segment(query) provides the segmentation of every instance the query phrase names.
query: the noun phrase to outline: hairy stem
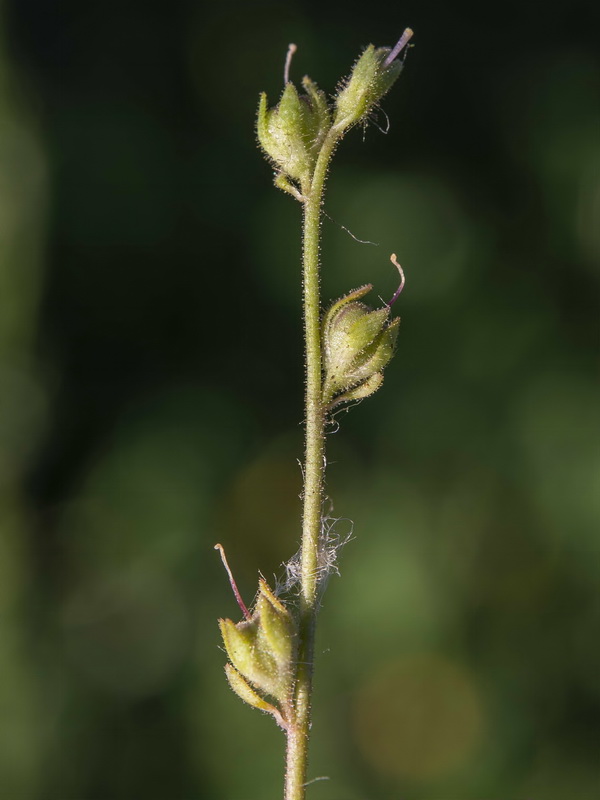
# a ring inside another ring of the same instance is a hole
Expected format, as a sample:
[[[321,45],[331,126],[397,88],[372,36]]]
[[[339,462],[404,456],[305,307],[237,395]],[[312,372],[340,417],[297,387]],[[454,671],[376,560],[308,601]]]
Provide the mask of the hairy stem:
[[[306,369],[305,415],[305,448],[300,600],[298,657],[293,720],[288,735],[285,800],[305,800],[305,791],[310,721],[315,628],[318,605],[318,568],[324,484],[324,435],[325,411],[322,401],[322,372],[321,353],[319,249],[322,203],[328,165],[339,136],[331,130],[322,146],[311,182],[303,188],[304,202],[303,235],[303,303]]]

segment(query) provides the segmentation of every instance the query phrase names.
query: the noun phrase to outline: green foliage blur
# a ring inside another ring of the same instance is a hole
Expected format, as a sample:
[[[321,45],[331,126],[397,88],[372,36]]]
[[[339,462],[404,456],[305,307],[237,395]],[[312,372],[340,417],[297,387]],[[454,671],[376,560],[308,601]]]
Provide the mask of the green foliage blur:
[[[259,91],[278,96],[288,42],[298,43],[291,76],[308,74],[330,93],[365,44],[391,45],[408,24],[416,31],[405,72],[384,104],[385,114],[346,137],[333,162],[323,232],[324,302],[370,281],[383,299],[392,295],[398,279],[388,254],[396,252],[408,279],[396,308],[402,317],[397,352],[379,393],[339,419],[328,440],[330,513],[342,538],[354,528],[325,596],[319,629],[311,769],[310,800],[588,800],[598,798],[600,425],[597,368],[600,240],[599,5],[589,0],[508,3],[376,2],[355,10],[342,2],[241,3],[3,0],[0,57],[0,800],[265,800],[281,797],[284,737],[269,718],[241,704],[226,685],[216,618],[238,612],[213,544],[222,541],[247,604],[256,588],[259,569],[269,581],[298,547],[303,368],[300,318],[300,207],[271,185],[272,175],[256,147],[253,128]]]

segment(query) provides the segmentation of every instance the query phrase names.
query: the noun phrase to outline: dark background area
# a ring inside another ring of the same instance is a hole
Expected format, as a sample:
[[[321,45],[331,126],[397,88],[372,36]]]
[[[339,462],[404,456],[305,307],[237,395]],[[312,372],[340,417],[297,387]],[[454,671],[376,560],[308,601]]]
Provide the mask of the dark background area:
[[[291,77],[308,74],[330,94],[367,43],[391,46],[408,24],[416,31],[404,73],[383,104],[391,125],[386,137],[374,126],[350,133],[333,161],[323,232],[323,295],[326,302],[368,281],[383,298],[393,294],[397,277],[387,258],[395,251],[407,274],[398,349],[381,391],[345,416],[329,439],[328,488],[340,537],[355,527],[325,598],[319,633],[311,770],[313,800],[591,800],[598,797],[600,424],[598,416],[598,269],[600,250],[599,6],[593,2],[510,3],[495,7],[470,2],[372,3],[354,10],[342,3],[55,2],[4,0],[0,54],[0,796],[4,800],[264,800],[281,796],[283,737],[270,720],[238,702],[226,686],[216,618],[238,613],[213,545],[222,541],[247,603],[255,590],[257,574],[277,575],[298,546],[302,401],[299,206],[271,185],[272,172],[256,148],[253,125],[259,91],[277,101],[288,42],[298,43]],[[379,246],[356,243],[341,227]]]

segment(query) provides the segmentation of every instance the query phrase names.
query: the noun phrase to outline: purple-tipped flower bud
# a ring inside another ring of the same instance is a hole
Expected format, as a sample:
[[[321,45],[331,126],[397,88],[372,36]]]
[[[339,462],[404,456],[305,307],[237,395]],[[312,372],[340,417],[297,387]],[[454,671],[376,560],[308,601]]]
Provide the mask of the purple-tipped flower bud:
[[[406,45],[413,32],[407,28],[395,48],[376,48],[372,45],[368,46],[356,62],[350,75],[337,97],[335,104],[334,129],[344,131],[367,117],[374,107],[390,89],[401,73],[403,64],[395,59]]]

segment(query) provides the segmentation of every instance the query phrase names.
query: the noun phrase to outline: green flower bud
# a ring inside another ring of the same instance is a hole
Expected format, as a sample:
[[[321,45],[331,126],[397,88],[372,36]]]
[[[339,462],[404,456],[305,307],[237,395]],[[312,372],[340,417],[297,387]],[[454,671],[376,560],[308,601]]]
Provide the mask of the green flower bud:
[[[323,139],[331,125],[330,113],[325,96],[309,78],[304,78],[303,84],[307,94],[299,95],[293,83],[287,82],[279,104],[268,110],[266,94],[261,93],[257,121],[257,134],[260,145],[268,157],[281,172],[289,178],[302,184],[310,180]]]
[[[261,578],[259,582],[259,595],[253,614],[237,624],[229,619],[218,620],[226,651],[236,674],[227,672],[234,691],[252,705],[268,710],[252,699],[255,695],[265,703],[262,693],[276,699],[282,708],[286,706],[291,692],[296,644],[296,628],[293,618],[285,606],[275,596],[266,582]]]
[[[356,62],[350,75],[337,96],[335,104],[334,128],[343,131],[367,117],[374,107],[390,89],[401,73],[403,64],[395,59],[412,36],[412,30],[406,29],[395,48],[379,48],[369,45]]]
[[[389,306],[374,311],[358,300],[372,288],[369,284],[352,292],[334,303],[323,319],[323,347],[324,379],[323,402],[329,409],[342,402],[357,400],[370,395],[379,388],[383,380],[382,372],[393,356],[400,318],[389,321],[390,310]]]

